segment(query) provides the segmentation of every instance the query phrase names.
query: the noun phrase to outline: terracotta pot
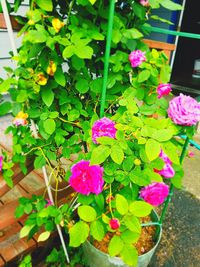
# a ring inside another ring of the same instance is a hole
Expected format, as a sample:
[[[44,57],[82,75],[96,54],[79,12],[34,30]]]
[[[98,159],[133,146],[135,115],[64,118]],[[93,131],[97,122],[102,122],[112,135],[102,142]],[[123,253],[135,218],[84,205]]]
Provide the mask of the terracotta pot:
[[[21,25],[16,21],[14,16],[10,15],[11,23],[13,30],[18,31],[22,28],[22,25]],[[6,23],[5,21],[4,14],[2,13],[0,13],[0,29],[7,29]]]
[[[94,247],[90,242],[86,241],[83,245],[83,249],[85,260],[86,258],[87,264],[91,267],[99,267],[97,266],[106,267],[128,267],[120,258],[116,257],[111,257],[111,256],[107,254],[102,252]],[[160,241],[162,233],[162,229],[161,226],[156,226],[159,227],[159,235],[157,240],[153,248],[146,253],[138,257],[138,263],[136,267],[147,267]],[[154,221],[158,221],[158,216],[155,210],[152,214],[152,220]]]

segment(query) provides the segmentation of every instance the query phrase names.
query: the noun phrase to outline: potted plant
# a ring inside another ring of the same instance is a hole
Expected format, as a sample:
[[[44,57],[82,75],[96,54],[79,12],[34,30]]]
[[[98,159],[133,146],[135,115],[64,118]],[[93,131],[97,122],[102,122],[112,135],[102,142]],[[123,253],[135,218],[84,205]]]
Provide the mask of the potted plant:
[[[171,95],[170,76],[170,68],[167,63],[168,59],[165,54],[154,49],[151,51],[142,39],[147,30],[145,26],[152,9],[161,6],[166,7],[166,1],[117,1],[114,13],[115,2],[88,0],[79,0],[68,3],[61,1],[38,1],[31,1],[30,10],[27,14],[27,23],[22,30],[26,31],[16,60],[18,65],[9,78],[0,84],[1,91],[9,91],[12,101],[13,124],[6,129],[13,134],[13,155],[10,160],[4,152],[0,165],[7,183],[12,187],[12,174],[9,170],[17,161],[25,173],[25,161],[27,156],[35,157],[34,166],[39,169],[47,164],[50,172],[49,184],[54,181],[57,189],[60,182],[67,181],[73,192],[66,196],[65,202],[59,205],[55,193],[55,205],[43,196],[34,196],[30,199],[24,198],[19,199],[19,204],[15,216],[20,217],[25,213],[29,215],[21,234],[31,236],[42,229],[38,241],[46,240],[57,225],[61,225],[68,235],[70,247],[80,247],[83,243],[88,255],[88,241],[114,258],[108,258],[115,265],[115,260],[123,260],[117,265],[128,266],[137,266],[139,249],[141,254],[147,253],[146,247],[137,245],[147,226],[159,242],[162,221],[166,210],[166,205],[160,221],[155,212],[156,207],[170,201],[170,183],[180,189],[183,172],[181,165],[185,150],[184,142],[180,140],[179,135],[183,134],[191,138],[195,131],[195,125],[200,119],[200,105],[192,97],[181,94],[169,102],[165,96]],[[69,159],[73,154],[73,162],[65,168],[62,159]],[[181,7],[167,0],[169,9]],[[105,46],[107,55],[104,60]],[[147,266],[149,260],[141,266]],[[92,260],[88,263],[93,266]]]

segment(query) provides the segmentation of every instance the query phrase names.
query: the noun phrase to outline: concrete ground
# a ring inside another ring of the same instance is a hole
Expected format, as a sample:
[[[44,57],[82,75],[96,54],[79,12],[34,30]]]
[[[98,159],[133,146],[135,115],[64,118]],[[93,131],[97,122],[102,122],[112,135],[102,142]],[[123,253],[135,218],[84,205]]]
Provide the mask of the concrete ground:
[[[183,182],[183,190],[175,190],[172,200],[169,206],[167,214],[163,226],[163,233],[161,241],[153,258],[149,266],[150,267],[200,267],[200,151],[193,146],[190,145],[189,150],[195,154],[193,158],[186,157],[184,161],[184,170],[185,172]],[[0,143],[3,143],[6,147],[10,145],[10,140],[3,135],[3,131],[8,124],[11,118],[8,116],[6,117],[0,118]],[[200,133],[198,132],[194,139],[200,145]]]
[[[200,151],[193,146],[190,146],[188,150],[194,152],[194,157],[190,158],[186,157],[184,161],[184,169],[183,190],[175,190],[170,204],[163,225],[163,233],[161,241],[151,262],[149,267],[200,267]],[[195,136],[194,141],[200,144],[200,132]]]

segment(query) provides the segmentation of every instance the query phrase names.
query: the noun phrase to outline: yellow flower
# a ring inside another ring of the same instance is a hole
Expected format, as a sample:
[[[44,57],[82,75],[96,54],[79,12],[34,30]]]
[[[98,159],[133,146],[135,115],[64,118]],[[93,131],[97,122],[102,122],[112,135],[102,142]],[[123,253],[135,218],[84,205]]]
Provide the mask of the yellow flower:
[[[53,76],[56,71],[57,67],[55,63],[52,61],[51,62],[50,60],[49,65],[47,68],[47,73],[51,76]]]
[[[20,111],[15,118],[14,117],[13,124],[17,125],[15,126],[25,125],[29,122],[26,120],[28,118],[28,114],[23,112],[24,111]]]
[[[59,32],[61,28],[65,25],[64,22],[60,21],[58,18],[54,18],[52,21],[52,25],[56,32],[57,34]]]
[[[46,85],[47,83],[47,79],[43,73],[39,73],[37,74],[37,78],[36,82],[40,85]]]
[[[139,159],[135,159],[134,162],[134,164],[138,166],[141,165],[141,160]]]

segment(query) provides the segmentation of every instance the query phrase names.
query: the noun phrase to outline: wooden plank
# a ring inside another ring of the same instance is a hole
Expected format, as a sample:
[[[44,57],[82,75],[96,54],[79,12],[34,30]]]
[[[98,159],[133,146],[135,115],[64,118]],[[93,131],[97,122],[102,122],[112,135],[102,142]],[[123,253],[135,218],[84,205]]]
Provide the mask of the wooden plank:
[[[5,266],[5,262],[1,256],[0,254],[0,267],[1,267]]]
[[[176,48],[175,44],[171,44],[163,42],[153,40],[147,39],[143,39],[144,43],[148,45],[151,48],[153,48],[161,50],[167,50],[171,51],[175,50],[175,46]]]
[[[15,185],[9,192],[2,197],[1,196],[1,201],[2,201],[4,205],[9,203],[23,196],[28,197],[31,195],[25,191],[20,185]]]

